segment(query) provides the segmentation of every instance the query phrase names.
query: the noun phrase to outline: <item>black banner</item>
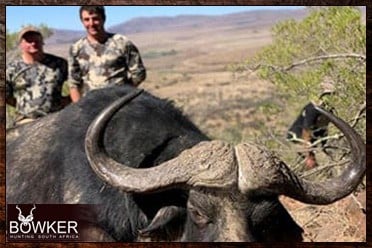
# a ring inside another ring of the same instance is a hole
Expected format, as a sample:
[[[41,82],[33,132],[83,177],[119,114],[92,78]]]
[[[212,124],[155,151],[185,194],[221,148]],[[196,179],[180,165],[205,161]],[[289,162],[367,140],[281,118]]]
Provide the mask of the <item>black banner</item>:
[[[7,228],[6,237],[8,242],[73,242],[96,241],[95,237],[91,237],[94,232],[95,236],[99,230],[97,223],[97,205],[54,204],[7,204]]]

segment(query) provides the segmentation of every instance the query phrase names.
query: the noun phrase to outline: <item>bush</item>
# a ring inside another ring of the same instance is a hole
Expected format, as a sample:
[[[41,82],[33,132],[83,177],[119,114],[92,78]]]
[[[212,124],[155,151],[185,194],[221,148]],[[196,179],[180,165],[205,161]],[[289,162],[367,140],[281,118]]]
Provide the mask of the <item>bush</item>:
[[[356,7],[327,7],[309,8],[309,15],[301,21],[289,20],[277,24],[272,30],[273,42],[255,55],[236,68],[236,70],[250,70],[256,73],[263,79],[269,81],[277,87],[277,95],[283,104],[279,107],[281,111],[266,113],[278,119],[287,118],[288,127],[303,107],[310,101],[319,102],[319,96],[322,91],[322,85],[330,85],[335,89],[335,93],[324,99],[326,106],[335,109],[338,116],[350,123],[365,140],[366,129],[366,26],[361,21],[361,11]],[[275,149],[282,145],[285,134],[281,134],[276,145],[261,136],[257,141],[265,143]],[[331,138],[340,131],[333,127],[330,131]],[[267,127],[267,131],[261,134],[274,136],[270,131],[271,127]],[[340,138],[335,136],[338,143],[345,143]],[[294,154],[292,150],[287,153]],[[289,161],[294,162],[294,157]]]

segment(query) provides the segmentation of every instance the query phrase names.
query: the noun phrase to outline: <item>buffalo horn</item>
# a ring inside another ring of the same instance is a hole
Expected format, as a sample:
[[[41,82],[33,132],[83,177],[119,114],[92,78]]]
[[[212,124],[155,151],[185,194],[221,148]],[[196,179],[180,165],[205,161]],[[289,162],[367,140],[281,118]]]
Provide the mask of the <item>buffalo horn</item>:
[[[336,127],[340,129],[347,139],[351,149],[351,162],[346,168],[340,176],[320,182],[314,182],[299,177],[289,169],[289,167],[282,161],[263,148],[250,144],[240,144],[235,147],[235,152],[238,161],[239,187],[244,193],[255,192],[263,192],[286,195],[302,202],[312,204],[330,204],[350,194],[358,185],[363,179],[366,169],[366,158],[365,145],[362,139],[357,132],[344,121],[323,109],[316,106],[317,111],[327,117]]]
[[[86,154],[91,167],[100,178],[112,186],[127,192],[139,193],[144,192],[153,192],[162,190],[176,186],[202,186],[224,188],[237,183],[236,179],[237,171],[235,158],[233,148],[230,144],[220,141],[209,141],[201,142],[193,147],[182,152],[179,156],[160,165],[148,168],[132,168],[115,161],[107,155],[103,145],[103,133],[106,126],[113,115],[124,105],[128,103],[143,91],[136,90],[115,101],[102,111],[90,125],[86,134],[85,145]]]

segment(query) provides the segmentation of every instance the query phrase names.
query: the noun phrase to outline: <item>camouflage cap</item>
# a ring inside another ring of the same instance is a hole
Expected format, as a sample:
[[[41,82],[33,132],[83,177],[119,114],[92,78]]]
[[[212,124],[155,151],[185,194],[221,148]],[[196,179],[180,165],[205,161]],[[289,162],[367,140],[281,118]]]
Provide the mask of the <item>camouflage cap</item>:
[[[32,26],[27,26],[29,27],[25,27],[19,32],[18,37],[18,41],[20,42],[25,34],[31,32],[39,34],[41,36],[42,36],[41,32],[36,28]]]

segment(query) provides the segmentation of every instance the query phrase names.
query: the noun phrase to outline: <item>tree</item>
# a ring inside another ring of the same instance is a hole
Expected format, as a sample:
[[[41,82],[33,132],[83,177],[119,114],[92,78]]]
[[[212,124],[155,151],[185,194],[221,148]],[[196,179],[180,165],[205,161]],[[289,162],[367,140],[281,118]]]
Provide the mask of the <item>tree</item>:
[[[366,124],[366,27],[361,21],[361,11],[356,7],[327,7],[309,8],[309,15],[301,21],[289,20],[279,23],[272,29],[273,42],[244,63],[237,69],[250,70],[256,73],[263,79],[267,80],[275,85],[282,104],[276,108],[276,112],[270,112],[270,115],[275,115],[278,120],[288,115],[291,119],[286,119],[288,126],[303,106],[310,101],[317,101],[324,84],[331,84],[335,90],[335,94],[328,96],[325,100],[326,104],[334,108],[337,115],[351,124],[365,140]],[[329,140],[335,139],[339,144],[341,136],[337,134],[338,130],[334,128],[330,133]],[[345,155],[339,155],[340,160]],[[271,142],[270,146],[276,146]]]
[[[8,29],[6,29],[6,52],[7,52],[13,49],[14,48],[17,41],[17,34],[15,33],[10,33]]]

